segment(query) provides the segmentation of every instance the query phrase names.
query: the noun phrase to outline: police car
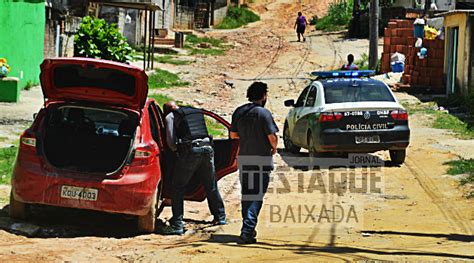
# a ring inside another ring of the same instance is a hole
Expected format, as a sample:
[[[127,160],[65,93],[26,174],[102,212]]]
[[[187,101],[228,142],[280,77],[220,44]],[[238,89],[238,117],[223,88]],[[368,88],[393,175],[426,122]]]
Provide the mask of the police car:
[[[301,148],[308,149],[311,156],[320,152],[349,153],[368,153],[383,150],[389,150],[392,163],[399,164],[404,162],[407,148],[409,144],[410,132],[408,121],[408,113],[399,103],[389,88],[385,83],[370,78],[374,71],[334,71],[332,72],[312,72],[317,78],[308,85],[299,96],[296,101],[292,100],[286,100],[284,105],[291,108],[285,120],[283,137],[286,150],[295,153],[299,152]]]

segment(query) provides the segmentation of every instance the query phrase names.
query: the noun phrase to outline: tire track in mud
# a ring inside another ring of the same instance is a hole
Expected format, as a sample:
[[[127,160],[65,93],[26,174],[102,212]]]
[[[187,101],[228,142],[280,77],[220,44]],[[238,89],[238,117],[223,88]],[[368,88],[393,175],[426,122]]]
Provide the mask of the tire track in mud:
[[[276,51],[269,63],[262,72],[258,74],[255,78],[257,80],[261,79],[262,78],[264,74],[266,74],[277,61],[277,60],[281,53],[281,50],[283,46],[282,44],[283,44],[282,36],[277,35],[277,34],[272,31],[269,31],[270,34],[278,38],[278,46]]]
[[[473,233],[472,226],[466,222],[467,220],[459,213],[457,208],[454,203],[447,203],[444,199],[442,195],[434,182],[429,177],[424,171],[424,170],[417,165],[415,160],[409,157],[408,156],[405,164],[408,169],[418,182],[424,191],[438,208],[444,217],[448,222],[452,226],[457,229],[467,234],[472,235]]]
[[[338,60],[338,56],[340,61],[342,58],[340,54],[341,53],[341,49],[335,44],[334,39],[330,34],[325,34],[327,35],[324,35],[328,42],[331,49],[334,51],[333,60],[330,67],[329,66],[328,70],[338,69],[339,68],[337,64]]]

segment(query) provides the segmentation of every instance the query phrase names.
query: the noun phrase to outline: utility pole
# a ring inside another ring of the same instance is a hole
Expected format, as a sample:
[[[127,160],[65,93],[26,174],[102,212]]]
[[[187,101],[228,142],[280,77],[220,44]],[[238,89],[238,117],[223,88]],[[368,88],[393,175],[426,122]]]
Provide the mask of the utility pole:
[[[371,69],[375,69],[376,67],[377,62],[378,58],[378,34],[379,36],[378,30],[379,26],[378,25],[378,20],[379,0],[370,0],[370,15],[369,20],[370,18],[369,25],[370,34],[369,36],[370,40],[369,45],[369,68]]]

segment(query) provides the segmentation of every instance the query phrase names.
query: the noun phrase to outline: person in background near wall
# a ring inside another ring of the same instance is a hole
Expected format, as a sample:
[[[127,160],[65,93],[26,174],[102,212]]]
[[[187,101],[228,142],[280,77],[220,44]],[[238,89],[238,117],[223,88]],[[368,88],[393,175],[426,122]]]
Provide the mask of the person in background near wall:
[[[348,63],[343,65],[341,68],[341,70],[358,70],[359,68],[354,62],[354,56],[351,54],[350,53],[347,57],[347,59]]]
[[[298,42],[300,42],[300,35],[303,39],[304,42],[306,40],[304,36],[305,30],[308,23],[305,17],[305,16],[302,15],[302,12],[298,12],[298,16],[295,23],[294,27],[296,30],[298,38]]]
[[[256,243],[256,233],[255,229],[257,225],[258,216],[262,207],[264,196],[268,188],[270,178],[270,174],[273,169],[273,156],[276,152],[278,139],[276,134],[278,130],[270,111],[264,107],[267,100],[267,84],[260,82],[255,82],[249,86],[247,93],[247,97],[250,102],[239,107],[235,110],[232,116],[232,120],[230,137],[234,139],[240,139],[240,145],[238,159],[242,195],[241,199],[243,223],[239,243],[242,244],[249,244]]]

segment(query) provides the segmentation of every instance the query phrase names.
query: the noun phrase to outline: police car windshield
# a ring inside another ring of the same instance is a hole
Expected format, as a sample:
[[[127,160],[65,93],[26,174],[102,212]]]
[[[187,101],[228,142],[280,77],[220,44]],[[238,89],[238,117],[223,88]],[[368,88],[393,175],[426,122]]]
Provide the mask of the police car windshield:
[[[328,81],[323,84],[324,88],[325,102],[327,104],[335,103],[356,102],[361,102],[384,101],[392,102],[396,101],[386,86],[380,83],[375,82],[361,81]]]

